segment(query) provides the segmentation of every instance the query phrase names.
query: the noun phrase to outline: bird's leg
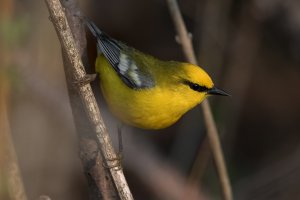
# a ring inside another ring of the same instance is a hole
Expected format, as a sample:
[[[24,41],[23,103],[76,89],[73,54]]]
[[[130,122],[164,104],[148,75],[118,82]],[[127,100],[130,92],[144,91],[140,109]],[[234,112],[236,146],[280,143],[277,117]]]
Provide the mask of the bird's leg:
[[[118,146],[119,144],[118,150],[117,157],[109,159],[107,159],[108,163],[112,163],[110,164],[106,164],[106,165],[103,163],[106,168],[116,168],[116,170],[118,170],[122,169],[123,150],[122,135],[122,130],[123,124],[118,124],[117,128],[118,136]]]
[[[118,138],[119,150],[118,155],[121,159],[122,161],[123,155],[123,149],[122,134],[122,130],[123,124],[119,124],[117,128],[118,130],[117,129],[118,133]]]

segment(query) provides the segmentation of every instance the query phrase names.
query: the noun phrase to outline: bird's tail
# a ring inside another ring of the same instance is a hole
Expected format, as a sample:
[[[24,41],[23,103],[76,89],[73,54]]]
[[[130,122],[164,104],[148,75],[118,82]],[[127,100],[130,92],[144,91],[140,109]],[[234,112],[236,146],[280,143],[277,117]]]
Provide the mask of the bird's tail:
[[[121,43],[112,38],[98,28],[93,22],[86,18],[84,18],[84,22],[87,26],[91,32],[94,37],[96,38],[97,42],[97,48],[98,54],[99,54],[103,53],[104,55],[113,67],[116,68],[119,63],[119,59],[120,53],[122,48]]]
[[[91,32],[94,37],[96,38],[100,38],[103,33],[95,24],[95,23],[90,20],[89,19],[85,17],[84,20],[84,22],[87,26]]]
[[[87,18],[85,16],[84,21],[84,22],[94,37],[96,38],[97,42],[97,54],[101,54],[102,52],[102,47],[101,49],[102,45],[103,41],[101,41],[105,38],[103,36],[109,37],[97,27],[94,22],[93,22]]]

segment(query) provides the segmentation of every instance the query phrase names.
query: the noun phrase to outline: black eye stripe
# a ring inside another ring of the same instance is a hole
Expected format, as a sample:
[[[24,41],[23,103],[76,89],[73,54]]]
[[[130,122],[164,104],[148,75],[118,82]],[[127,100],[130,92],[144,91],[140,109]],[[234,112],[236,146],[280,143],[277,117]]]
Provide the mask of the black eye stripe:
[[[200,86],[199,84],[193,83],[189,81],[184,81],[184,84],[187,84],[192,90],[200,92],[204,92],[210,90],[208,88],[204,86]]]
[[[208,88],[203,86],[198,85],[198,84],[193,83],[189,85],[191,89],[192,89],[199,92],[203,92],[208,90]]]
[[[205,91],[208,89],[205,87],[201,86],[197,84],[192,84],[191,83],[190,88],[196,91]]]

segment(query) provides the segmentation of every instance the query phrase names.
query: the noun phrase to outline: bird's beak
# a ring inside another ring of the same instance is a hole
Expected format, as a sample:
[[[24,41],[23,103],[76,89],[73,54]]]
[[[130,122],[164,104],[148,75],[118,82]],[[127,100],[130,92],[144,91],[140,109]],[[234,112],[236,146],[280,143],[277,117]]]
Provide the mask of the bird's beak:
[[[228,96],[232,96],[230,95],[224,91],[215,87],[212,88],[207,91],[207,94],[214,95]]]

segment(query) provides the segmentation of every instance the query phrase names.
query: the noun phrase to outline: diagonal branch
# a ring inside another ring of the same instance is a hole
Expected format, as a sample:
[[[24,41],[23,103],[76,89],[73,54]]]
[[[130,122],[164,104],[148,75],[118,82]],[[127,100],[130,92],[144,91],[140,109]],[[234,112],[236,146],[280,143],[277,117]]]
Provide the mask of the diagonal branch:
[[[97,139],[100,144],[101,151],[104,157],[107,166],[117,166],[109,168],[110,172],[119,195],[121,199],[133,199],[132,195],[125,179],[122,169],[116,165],[117,160],[115,158],[117,157],[112,145],[111,141],[101,115],[91,88],[90,84],[78,84],[85,82],[88,78],[82,63],[79,51],[75,42],[64,11],[59,1],[60,0],[45,0],[50,14],[50,18],[54,26],[61,44],[64,56],[66,62],[70,63],[70,67],[66,71],[65,73],[72,73],[72,79],[73,87],[76,88],[77,92],[80,96],[86,112],[96,134]]]
[[[207,134],[216,165],[220,180],[222,188],[223,196],[225,200],[232,200],[232,192],[230,183],[226,168],[219,137],[216,126],[210,107],[208,100],[204,100],[201,105],[203,110],[204,118],[207,129]],[[185,55],[188,61],[192,63],[197,64],[196,57],[193,48],[191,40],[189,36],[184,22],[182,17],[176,0],[167,0],[167,1],[172,18],[179,36],[181,45]]]

